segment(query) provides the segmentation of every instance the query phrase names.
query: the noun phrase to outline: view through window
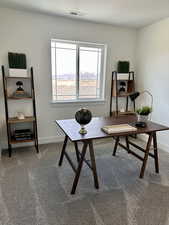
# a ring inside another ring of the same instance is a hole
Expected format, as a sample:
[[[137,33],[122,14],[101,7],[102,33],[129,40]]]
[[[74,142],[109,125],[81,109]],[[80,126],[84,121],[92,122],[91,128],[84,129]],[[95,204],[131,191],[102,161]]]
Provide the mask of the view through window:
[[[52,95],[54,101],[75,100],[94,99],[102,99],[103,97],[104,82],[105,46],[102,44],[95,44],[87,43],[56,40],[51,40],[51,52],[52,74]]]

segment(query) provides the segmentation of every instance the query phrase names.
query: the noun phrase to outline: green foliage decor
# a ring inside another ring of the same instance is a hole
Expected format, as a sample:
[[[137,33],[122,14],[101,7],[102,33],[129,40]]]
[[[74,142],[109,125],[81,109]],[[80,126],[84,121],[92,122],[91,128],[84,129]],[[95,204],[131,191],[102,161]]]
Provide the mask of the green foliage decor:
[[[148,106],[144,106],[136,110],[137,114],[146,116],[150,114],[152,112],[152,108]]]
[[[26,64],[26,55],[22,53],[18,53],[8,52],[8,58],[9,64],[9,68],[20,69],[26,69],[27,65]]]
[[[118,73],[129,73],[130,67],[130,62],[128,61],[118,61],[117,69]]]

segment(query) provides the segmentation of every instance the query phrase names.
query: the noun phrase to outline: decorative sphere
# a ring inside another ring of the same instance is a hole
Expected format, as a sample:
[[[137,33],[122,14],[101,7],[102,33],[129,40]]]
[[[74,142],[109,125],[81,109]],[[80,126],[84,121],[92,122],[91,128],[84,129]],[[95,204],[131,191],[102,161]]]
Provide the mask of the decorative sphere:
[[[83,108],[79,110],[78,110],[75,115],[75,118],[77,122],[81,125],[85,125],[89,123],[90,122],[92,118],[92,114],[91,111],[87,110],[89,109]]]

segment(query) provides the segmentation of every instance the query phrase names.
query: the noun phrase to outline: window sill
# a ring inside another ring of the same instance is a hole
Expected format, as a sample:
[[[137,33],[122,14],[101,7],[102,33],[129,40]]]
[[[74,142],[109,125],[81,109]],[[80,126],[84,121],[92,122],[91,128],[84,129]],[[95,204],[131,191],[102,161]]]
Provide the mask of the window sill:
[[[90,103],[88,104],[93,103],[99,104],[103,104],[107,101],[104,99],[93,99],[89,100],[85,99],[86,100],[70,100],[60,101],[56,101],[52,100],[51,103],[52,104],[64,104],[62,105],[67,104],[73,104],[71,103],[75,104]]]

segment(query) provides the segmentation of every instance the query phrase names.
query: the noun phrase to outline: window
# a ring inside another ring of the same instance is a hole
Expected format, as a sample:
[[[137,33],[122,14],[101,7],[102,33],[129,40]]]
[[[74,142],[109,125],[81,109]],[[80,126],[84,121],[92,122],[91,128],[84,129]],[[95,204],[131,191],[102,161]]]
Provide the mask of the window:
[[[51,53],[52,75],[52,96],[54,101],[91,100],[104,99],[104,90],[105,56],[106,46],[102,44],[97,44],[59,40],[51,39]]]

